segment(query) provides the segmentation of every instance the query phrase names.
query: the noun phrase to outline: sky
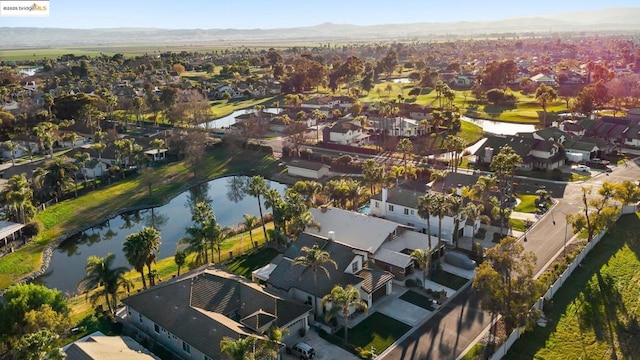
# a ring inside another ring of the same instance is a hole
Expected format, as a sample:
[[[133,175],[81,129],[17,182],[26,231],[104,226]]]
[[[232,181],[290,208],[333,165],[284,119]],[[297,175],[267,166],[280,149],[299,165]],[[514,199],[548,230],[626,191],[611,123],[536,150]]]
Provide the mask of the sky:
[[[537,0],[531,1],[503,0],[312,0],[109,0],[49,0],[50,16],[38,18],[34,17],[24,18],[0,17],[0,27],[108,28],[133,27],[180,29],[215,29],[222,28],[245,29],[267,29],[317,25],[326,22],[341,24],[367,25],[430,22],[485,21],[582,11],[600,10],[604,8],[640,6],[640,0]],[[25,0],[26,3],[35,1]]]

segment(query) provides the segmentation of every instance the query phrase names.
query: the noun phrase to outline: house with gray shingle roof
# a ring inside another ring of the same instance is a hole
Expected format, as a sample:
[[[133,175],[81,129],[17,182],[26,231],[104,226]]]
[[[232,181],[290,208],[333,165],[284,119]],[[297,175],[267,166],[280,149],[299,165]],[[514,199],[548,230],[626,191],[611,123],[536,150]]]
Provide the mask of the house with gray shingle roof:
[[[201,268],[192,272],[153,287],[124,299],[125,311],[120,313],[124,323],[132,328],[142,332],[183,359],[221,359],[220,342],[224,337],[238,338],[252,336],[264,340],[266,330],[272,326],[289,330],[289,334],[296,336],[299,329],[308,330],[308,318],[311,308],[303,303],[286,299],[268,292],[259,285],[232,274],[212,268]],[[282,341],[288,341],[286,335]]]
[[[367,251],[363,251],[336,240],[333,232],[329,237],[325,237],[308,233],[301,233],[295,243],[287,249],[282,258],[268,276],[266,283],[267,287],[277,293],[303,302],[311,306],[317,318],[321,318],[327,309],[322,304],[321,299],[331,292],[332,288],[337,285],[343,286],[352,285],[358,289],[361,297],[369,306],[392,291],[393,274],[380,268],[371,262],[370,255]],[[336,262],[337,268],[327,264],[322,265],[327,269],[328,275],[321,269],[315,273],[308,267],[293,264],[294,259],[304,255],[302,248],[312,248],[314,245],[329,253],[331,258]]]
[[[555,141],[549,141],[537,139],[532,137],[508,136],[489,136],[483,145],[475,153],[479,164],[489,165],[495,155],[499,153],[501,148],[508,144],[523,160],[522,164],[519,167],[520,170],[527,170],[540,169],[551,170],[563,166],[566,160],[565,151],[563,147]]]

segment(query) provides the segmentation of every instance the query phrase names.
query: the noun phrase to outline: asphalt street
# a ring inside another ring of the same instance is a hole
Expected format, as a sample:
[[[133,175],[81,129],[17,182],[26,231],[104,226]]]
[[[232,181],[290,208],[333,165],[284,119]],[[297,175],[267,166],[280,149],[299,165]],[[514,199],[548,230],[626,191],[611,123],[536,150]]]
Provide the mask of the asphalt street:
[[[481,310],[479,302],[471,287],[462,292],[446,306],[402,341],[384,356],[384,360],[407,359],[424,360],[455,359],[459,357],[468,346],[472,344],[490,323],[490,314]],[[636,162],[629,162],[628,166],[618,165],[610,175],[600,172],[593,172],[593,177],[586,181],[567,184],[562,193],[556,193],[558,203],[553,210],[536,223],[526,234],[527,241],[523,243],[525,250],[534,252],[537,257],[536,272],[540,271],[563,247],[565,243],[565,230],[567,240],[573,236],[571,227],[566,225],[566,214],[582,211],[583,207],[581,199],[581,187],[592,187],[595,195],[603,181],[618,182],[625,180],[638,181],[640,177],[640,168]],[[525,182],[534,180],[521,180]]]

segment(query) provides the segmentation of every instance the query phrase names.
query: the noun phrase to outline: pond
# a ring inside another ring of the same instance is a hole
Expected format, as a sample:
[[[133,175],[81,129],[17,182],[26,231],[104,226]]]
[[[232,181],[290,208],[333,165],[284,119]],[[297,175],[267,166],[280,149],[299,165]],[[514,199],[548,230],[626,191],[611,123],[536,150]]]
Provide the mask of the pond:
[[[488,120],[471,118],[466,116],[461,116],[460,119],[464,121],[470,122],[478,125],[482,127],[483,131],[494,134],[499,135],[514,135],[519,132],[533,132],[537,130],[534,124],[522,124],[506,122],[503,122]]]
[[[218,222],[223,226],[235,227],[243,221],[243,214],[250,214],[260,217],[256,198],[246,195],[241,191],[231,191],[238,188],[249,178],[242,176],[236,176],[216,179],[193,188],[177,196],[166,205],[156,208],[126,213],[76,235],[63,242],[58,249],[54,250],[50,265],[45,274],[35,280],[51,288],[56,288],[65,293],[75,294],[77,285],[84,278],[86,260],[90,256],[104,257],[111,252],[116,255],[114,266],[129,266],[122,251],[122,246],[126,236],[140,230],[145,226],[155,225],[161,232],[162,241],[158,255],[159,259],[172,256],[175,252],[179,239],[185,235],[185,228],[191,225],[191,208],[194,203],[202,200],[209,201],[213,208]],[[266,181],[270,186],[283,193],[287,185],[274,182]],[[263,206],[263,213],[267,212]]]
[[[255,111],[251,108],[237,110],[228,115],[208,122],[200,125],[203,127],[211,129],[220,128],[226,128],[236,123],[235,117],[246,114],[252,113]],[[279,108],[265,108],[264,111],[270,113],[277,114],[282,110]]]

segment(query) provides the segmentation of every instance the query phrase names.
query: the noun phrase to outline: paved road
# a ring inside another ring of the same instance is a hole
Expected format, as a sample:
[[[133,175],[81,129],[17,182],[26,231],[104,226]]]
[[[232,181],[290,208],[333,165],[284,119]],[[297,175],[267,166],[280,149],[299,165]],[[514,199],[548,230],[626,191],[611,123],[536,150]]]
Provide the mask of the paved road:
[[[403,359],[422,360],[456,359],[483,331],[490,324],[490,317],[489,313],[482,311],[478,300],[471,288],[467,288],[445,307],[417,329],[387,354],[383,359],[388,360]],[[637,181],[640,177],[640,167],[635,163],[630,162],[628,167],[618,166],[608,177],[603,173],[599,173],[586,182],[569,184],[564,190],[563,198],[558,198],[558,204],[550,215],[544,217],[526,234],[527,242],[523,242],[526,250],[533,251],[537,256],[536,272],[544,267],[564,245],[565,233],[566,228],[568,240],[572,236],[571,226],[566,226],[565,213],[573,213],[581,210],[581,186],[593,186],[594,193],[604,181],[619,182],[626,180]]]

